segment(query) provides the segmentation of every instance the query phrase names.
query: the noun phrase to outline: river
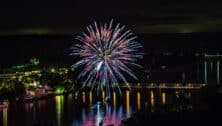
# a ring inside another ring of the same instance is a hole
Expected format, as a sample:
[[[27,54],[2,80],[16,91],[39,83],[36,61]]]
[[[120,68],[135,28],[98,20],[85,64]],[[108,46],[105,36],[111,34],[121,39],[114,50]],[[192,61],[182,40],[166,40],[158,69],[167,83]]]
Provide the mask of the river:
[[[101,92],[101,97],[97,98],[96,92],[77,92],[70,94],[57,96],[50,98],[31,102],[10,104],[9,108],[1,108],[0,113],[0,123],[4,126],[37,126],[41,125],[64,126],[98,126],[102,121],[104,125],[113,125],[117,126],[121,124],[121,120],[130,117],[131,114],[137,112],[135,111],[148,110],[149,112],[162,111],[160,112],[175,111],[180,111],[180,106],[185,103],[193,110],[200,109],[203,104],[201,100],[201,89],[188,89],[190,90],[172,89],[161,90],[155,89],[139,89],[141,90],[123,91],[122,97],[116,92],[112,92],[111,95],[110,102],[105,102],[105,92]],[[180,102],[182,96],[186,97],[186,102]]]

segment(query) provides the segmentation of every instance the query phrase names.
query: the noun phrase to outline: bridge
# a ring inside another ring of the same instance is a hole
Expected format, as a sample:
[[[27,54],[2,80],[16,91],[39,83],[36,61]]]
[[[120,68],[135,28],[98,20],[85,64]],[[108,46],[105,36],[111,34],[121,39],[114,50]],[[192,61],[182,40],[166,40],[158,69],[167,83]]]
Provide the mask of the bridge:
[[[139,88],[148,89],[158,88],[163,89],[198,89],[207,87],[207,84],[191,83],[184,84],[180,83],[138,83],[136,84],[128,84],[132,87],[130,88],[141,89]],[[122,88],[127,88],[127,86],[121,85]]]
[[[138,83],[136,84],[128,83],[128,85],[126,84],[122,84],[118,85],[121,86],[119,87],[125,89],[129,89],[129,87],[130,85],[130,88],[135,89],[197,89],[206,88],[207,86],[207,84],[203,83],[188,83],[184,84],[180,83]],[[84,89],[91,88],[91,85],[89,84],[83,87],[86,88]]]

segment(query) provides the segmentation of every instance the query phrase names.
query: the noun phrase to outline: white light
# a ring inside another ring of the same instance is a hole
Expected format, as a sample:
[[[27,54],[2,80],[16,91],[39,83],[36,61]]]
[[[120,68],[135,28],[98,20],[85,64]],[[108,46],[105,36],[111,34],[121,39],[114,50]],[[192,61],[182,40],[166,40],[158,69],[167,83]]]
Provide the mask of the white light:
[[[98,63],[96,71],[97,70],[98,71],[100,69],[103,62],[104,61],[102,61]]]

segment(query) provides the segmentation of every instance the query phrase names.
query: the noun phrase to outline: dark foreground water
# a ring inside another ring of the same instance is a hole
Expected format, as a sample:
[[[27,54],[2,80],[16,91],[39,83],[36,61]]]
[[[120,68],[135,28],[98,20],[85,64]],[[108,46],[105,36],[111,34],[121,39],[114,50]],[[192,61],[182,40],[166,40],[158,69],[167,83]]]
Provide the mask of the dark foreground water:
[[[121,124],[121,120],[125,118],[130,117],[131,114],[141,110],[145,110],[149,112],[165,112],[180,111],[185,108],[190,111],[197,111],[200,109],[204,109],[205,105],[202,101],[201,90],[197,89],[188,90],[174,89],[168,90],[151,89],[149,90],[134,90],[131,92],[127,91],[123,91],[123,95],[121,97],[116,93],[111,93],[111,98],[109,103],[105,102],[105,92],[101,93],[100,102],[96,102],[98,101],[94,93],[88,92],[77,92],[72,94],[57,96],[47,99],[25,103],[19,103],[11,104],[9,108],[5,108],[0,110],[0,125],[7,126],[36,126],[40,125],[65,126],[97,126],[102,121],[105,126],[113,124],[113,125],[117,126]]]

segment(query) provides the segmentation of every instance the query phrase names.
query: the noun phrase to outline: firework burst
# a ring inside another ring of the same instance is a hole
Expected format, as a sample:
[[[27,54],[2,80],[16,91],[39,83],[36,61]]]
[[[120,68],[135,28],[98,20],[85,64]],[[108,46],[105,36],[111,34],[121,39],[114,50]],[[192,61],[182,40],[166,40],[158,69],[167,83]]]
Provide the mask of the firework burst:
[[[133,72],[129,67],[133,66],[142,67],[134,62],[141,58],[143,54],[139,51],[142,46],[139,42],[135,41],[136,38],[130,30],[124,30],[125,26],[120,26],[120,23],[113,27],[113,21],[111,20],[109,24],[99,25],[94,21],[94,26],[89,25],[87,28],[87,33],[82,33],[82,35],[76,37],[77,40],[79,40],[79,43],[75,44],[71,47],[72,51],[71,55],[79,56],[80,60],[71,66],[73,70],[78,67],[82,67],[84,68],[80,73],[77,79],[84,78],[84,82],[83,86],[91,86],[92,91],[96,86],[97,94],[101,91],[105,89],[108,96],[111,89],[114,91],[117,90],[121,95],[120,83],[126,84],[130,88],[130,87],[124,74],[127,74],[136,80],[137,78],[133,73]]]

